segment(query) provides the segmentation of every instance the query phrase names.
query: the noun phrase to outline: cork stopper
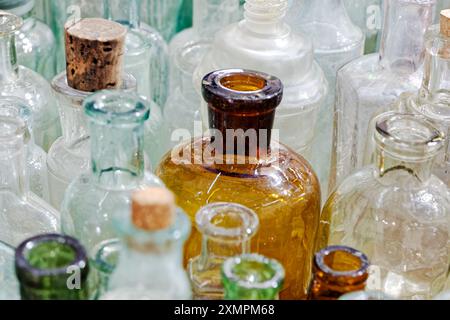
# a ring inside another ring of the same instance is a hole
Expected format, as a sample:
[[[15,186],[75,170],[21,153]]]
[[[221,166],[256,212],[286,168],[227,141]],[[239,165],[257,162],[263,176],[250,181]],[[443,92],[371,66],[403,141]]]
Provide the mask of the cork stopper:
[[[175,213],[176,209],[175,202],[175,198],[172,192],[163,188],[148,188],[148,189],[134,193],[132,196],[132,223],[139,229],[147,231],[156,231],[164,229],[172,225],[175,219]]]
[[[447,10],[442,10],[440,14],[440,33],[446,37],[450,37],[450,9],[445,9]]]
[[[65,26],[66,68],[68,85],[77,90],[88,92],[92,92],[107,89],[116,89],[121,87],[122,75],[122,67],[127,29],[119,23],[99,18],[91,18],[75,21],[69,21]]]

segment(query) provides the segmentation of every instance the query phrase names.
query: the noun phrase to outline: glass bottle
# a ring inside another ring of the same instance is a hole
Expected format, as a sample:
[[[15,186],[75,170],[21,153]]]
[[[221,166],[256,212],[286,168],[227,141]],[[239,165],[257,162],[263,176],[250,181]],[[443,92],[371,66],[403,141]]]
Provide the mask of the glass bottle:
[[[1,11],[0,14],[0,96],[10,96],[25,99],[30,108],[33,113],[33,121],[32,125],[34,133],[35,142],[46,151],[59,135],[61,131],[56,107],[52,97],[50,87],[45,79],[33,71],[23,66],[18,65],[15,44],[15,33],[21,29],[23,25],[21,18],[9,13]]]
[[[332,138],[336,79],[337,71],[347,63],[358,58],[363,55],[364,47],[364,35],[360,29],[354,25],[348,16],[343,0],[307,0],[294,2],[294,7],[299,5],[300,9],[290,8],[288,17],[288,21],[293,30],[308,35],[313,41],[315,57],[324,72],[329,84],[329,93],[319,112],[318,130],[314,138],[314,146],[311,164],[318,175],[322,189],[326,193],[331,160]]]
[[[315,173],[302,157],[276,141],[277,130],[272,130],[276,107],[280,104],[283,90],[281,80],[263,73],[235,69],[212,72],[202,80],[204,97],[209,106],[210,134],[187,141],[174,148],[162,161],[156,173],[176,195],[178,205],[184,209],[193,221],[198,210],[206,204],[218,202],[234,202],[248,207],[256,212],[259,216],[261,228],[253,243],[254,252],[277,259],[286,269],[286,288],[281,294],[282,298],[305,298],[310,275],[310,265],[314,252],[315,236],[319,221],[320,201],[320,188]],[[186,248],[186,259],[200,255],[201,239],[199,231],[194,230]]]
[[[195,217],[197,230],[201,235],[201,249],[198,256],[192,258],[189,262],[188,269],[194,293],[194,299],[201,300],[218,300],[224,298],[224,289],[221,276],[221,269],[224,262],[228,259],[238,255],[250,253],[251,244],[251,240],[257,232],[259,227],[259,221],[258,217],[254,211],[244,206],[232,203],[214,203],[201,208]]]
[[[309,300],[338,300],[342,295],[357,291],[364,290],[366,286],[366,282],[369,276],[369,261],[365,254],[349,247],[341,246],[330,246],[315,254],[314,263],[314,273],[309,292]]]
[[[180,32],[188,28],[192,27],[193,23],[193,0],[183,0],[182,3],[179,13],[177,23],[176,33]]]
[[[32,127],[31,128],[32,118],[31,111],[24,101],[14,97],[0,97],[0,116],[15,118],[21,118],[26,124],[29,136],[25,141],[27,174],[30,190],[35,194],[48,202],[49,197],[48,184],[48,175],[46,163],[47,154],[39,147],[34,143]]]
[[[367,131],[370,120],[379,109],[392,104],[403,92],[416,92],[419,88],[423,73],[422,68],[424,53],[424,36],[431,23],[435,0],[420,1],[412,0],[392,0],[385,3],[385,26],[383,32],[380,54],[366,55],[346,65],[338,72],[337,79],[333,146],[329,188],[330,193],[347,177],[363,165]]]
[[[5,243],[0,241],[0,298],[2,300],[20,300],[19,285],[14,273],[14,248]]]
[[[45,233],[57,231],[59,227],[59,213],[34,194],[29,191],[29,186],[26,167],[26,151],[25,147],[29,134],[25,122],[19,118],[13,118],[9,116],[0,116],[0,202],[2,205],[2,214],[0,218],[0,240],[12,246],[16,246],[26,238],[41,233]]]
[[[49,234],[47,235],[40,235],[26,240],[17,248],[15,256],[15,264],[16,274],[20,284],[20,292],[22,300],[85,300],[89,298],[89,288],[88,284],[89,264],[85,250],[77,240],[73,238],[56,234]]]
[[[204,58],[194,74],[194,83],[199,92],[201,81],[204,75],[215,70],[230,68],[243,68],[249,70],[255,70],[271,74],[281,79],[285,88],[283,100],[277,112],[274,126],[280,133],[281,142],[308,159],[311,159],[311,154],[319,110],[325,98],[327,90],[326,80],[320,67],[313,61],[314,55],[312,42],[301,35],[291,31],[290,27],[283,21],[288,9],[288,0],[247,0],[245,4],[245,18],[241,22],[228,26],[217,32],[211,49]],[[202,111],[203,119],[207,120],[207,107],[203,104]]]
[[[160,180],[146,170],[144,164],[144,122],[149,118],[149,108],[147,102],[134,94],[118,91],[101,91],[84,100],[84,112],[87,117],[90,139],[91,168],[88,173],[82,174],[71,183],[66,192],[61,208],[61,217],[62,229],[64,233],[76,237],[86,248],[98,281],[100,290],[105,286],[117,252],[117,233],[114,229],[111,221],[113,217],[125,215],[129,210],[131,192],[148,186],[161,185]]]
[[[364,168],[347,178],[330,197],[323,210],[320,237],[320,246],[336,244],[350,246],[366,253],[372,264],[367,288],[382,291],[393,298],[410,299],[430,298],[442,289],[445,284],[449,267],[450,250],[448,246],[450,215],[450,194],[446,185],[432,174],[433,162],[442,153],[445,141],[443,133],[429,121],[417,115],[409,114],[385,114],[378,119],[374,136],[377,150],[375,163]]]
[[[283,286],[285,274],[283,267],[279,262],[259,255],[254,254],[252,255],[244,255],[229,259],[223,264],[222,274],[223,284],[225,291],[225,300],[278,300],[279,294]]]
[[[153,27],[168,41],[177,33],[178,19],[181,12],[183,0],[143,0],[141,9],[143,13],[143,20],[149,25]]]
[[[121,221],[116,226],[122,236],[124,245],[119,255],[118,263],[110,279],[107,292],[101,298],[105,300],[189,300],[192,296],[191,288],[187,274],[183,267],[183,246],[190,233],[191,225],[189,218],[182,210],[175,208],[174,197],[171,192],[165,189],[150,188],[132,195],[132,219]]]

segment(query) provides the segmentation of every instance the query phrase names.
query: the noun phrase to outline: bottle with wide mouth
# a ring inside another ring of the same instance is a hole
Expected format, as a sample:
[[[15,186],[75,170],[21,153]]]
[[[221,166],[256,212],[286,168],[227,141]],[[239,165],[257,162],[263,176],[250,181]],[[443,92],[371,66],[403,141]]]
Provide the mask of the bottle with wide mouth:
[[[50,234],[46,235],[40,235],[26,240],[17,247],[15,255],[15,266],[16,274],[20,284],[20,294],[22,300],[84,300],[89,299],[90,290],[88,281],[89,269],[89,263],[85,250],[77,240],[73,238],[56,234]]]
[[[264,73],[239,69],[231,69],[212,72],[203,78],[203,96],[208,105],[210,130],[209,134],[191,139],[175,147],[162,161],[156,173],[176,195],[178,205],[184,209],[193,221],[200,208],[210,203],[221,202],[231,202],[243,205],[255,211],[260,219],[260,231],[255,237],[252,246],[254,252],[276,259],[281,262],[286,269],[286,286],[281,294],[282,298],[300,299],[305,297],[311,271],[310,264],[314,253],[316,231],[318,227],[320,207],[320,188],[315,174],[309,164],[300,156],[277,141],[277,131],[272,129],[275,117],[275,112],[281,101],[283,93],[283,87],[279,79]],[[194,229],[186,248],[186,260],[200,255],[201,240],[200,233]]]
[[[14,256],[15,252],[13,247],[1,241],[0,242],[0,287],[2,288],[0,291],[0,300],[19,300],[20,298],[19,284],[15,275],[14,270]]]
[[[374,137],[376,144],[376,159],[372,165],[365,167],[346,179],[330,197],[323,210],[321,218],[320,247],[331,245],[343,245],[352,247],[365,253],[371,261],[371,270],[367,290],[381,290],[390,297],[405,299],[429,299],[444,288],[448,273],[450,252],[448,247],[450,215],[450,194],[445,183],[432,174],[435,160],[442,154],[445,143],[445,135],[430,121],[418,115],[411,114],[387,113],[377,119]]]
[[[24,99],[31,110],[33,114],[33,121],[32,125],[36,144],[47,151],[52,143],[60,136],[61,130],[56,106],[52,97],[50,86],[44,78],[35,72],[23,66],[18,65],[16,49],[15,43],[16,39],[16,33],[22,28],[23,24],[21,17],[0,10],[0,96],[9,96]]]
[[[142,17],[143,21],[157,30],[163,36],[166,41],[170,41],[174,35],[178,32],[178,20],[180,15],[185,13],[186,7],[183,6],[184,0],[143,0],[141,5]]]

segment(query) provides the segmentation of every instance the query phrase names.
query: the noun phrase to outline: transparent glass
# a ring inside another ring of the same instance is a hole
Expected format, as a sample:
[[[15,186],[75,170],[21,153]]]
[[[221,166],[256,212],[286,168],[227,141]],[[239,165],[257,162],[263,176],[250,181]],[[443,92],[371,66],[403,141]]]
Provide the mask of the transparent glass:
[[[195,299],[200,300],[218,300],[224,298],[224,288],[222,284],[221,271],[222,266],[225,261],[230,258],[238,255],[250,253],[251,238],[255,236],[259,226],[259,219],[255,212],[241,205],[230,203],[214,203],[201,208],[196,215],[196,226],[198,231],[202,237],[202,245],[200,255],[191,259],[188,266],[188,270],[192,284]]]
[[[1,12],[0,15],[0,96],[12,96],[24,99],[31,109],[33,116],[33,122],[32,124],[35,142],[46,151],[61,133],[61,130],[56,106],[52,97],[50,86],[44,78],[35,72],[23,66],[18,65],[15,44],[15,33],[20,30],[23,24],[20,18],[9,13]]]
[[[178,20],[180,12],[183,2],[183,0],[143,0],[142,2],[141,9],[143,13],[142,16],[143,21],[154,28],[168,41],[177,33]]]
[[[368,300],[366,301],[373,300],[395,300],[382,293],[384,292],[371,290],[372,291],[359,291],[346,294],[340,297],[339,300],[349,301],[356,300]]]
[[[53,232],[59,230],[59,213],[57,212],[44,201],[29,190],[29,179],[27,175],[26,164],[26,140],[30,138],[25,122],[19,118],[13,118],[9,116],[0,116],[0,202],[2,205],[2,214],[0,217],[0,240],[12,246],[16,246],[25,239],[34,235],[39,234]]]
[[[119,254],[118,263],[110,279],[107,292],[100,298],[104,300],[188,300],[192,298],[192,292],[188,276],[183,267],[183,246],[189,235],[191,227],[190,220],[182,210],[178,210],[175,221],[172,225],[165,229],[152,232],[137,229],[131,222],[120,221],[116,226],[124,240],[124,244]]]
[[[435,16],[435,20],[434,18],[435,23],[439,23],[440,17],[440,13],[441,11],[446,9],[450,9],[450,0],[436,0],[437,4],[436,7]]]
[[[420,1],[414,0],[393,0],[385,3],[385,24],[381,46],[381,50],[379,54],[366,55],[346,65],[338,72],[337,79],[333,145],[331,168],[329,186],[329,192],[333,191],[342,181],[356,170],[362,167],[363,163],[367,132],[371,118],[375,115],[380,108],[390,105],[404,92],[415,92],[419,89],[423,73],[422,69],[424,54],[424,36],[431,23],[435,0]]]
[[[335,93],[337,71],[347,63],[358,58],[363,55],[364,47],[364,35],[359,27],[355,26],[348,16],[343,0],[306,0],[295,2],[289,11],[288,22],[294,31],[308,35],[313,41],[315,58],[323,70],[328,81],[329,87],[329,92],[325,102],[321,106],[317,126],[318,130],[314,136],[311,163],[319,177],[322,190],[327,191],[331,158]]]
[[[146,101],[131,93],[116,91],[101,91],[84,100],[84,111],[87,117],[90,138],[91,154],[91,171],[80,175],[69,185],[62,204],[61,214],[62,229],[64,233],[76,237],[86,248],[98,281],[102,281],[98,287],[103,288],[106,284],[109,273],[112,269],[109,258],[114,256],[117,248],[117,233],[112,224],[112,217],[130,219],[127,215],[130,211],[130,196],[133,191],[150,186],[161,186],[161,181],[145,169],[144,160],[144,122],[149,118],[149,108]]]
[[[177,32],[179,32],[190,27],[192,27],[193,21],[193,0],[182,0],[182,5],[179,12],[177,24]]]
[[[425,118],[410,114],[386,114],[378,119],[374,137],[377,148],[376,162],[360,170],[346,179],[330,197],[323,210],[320,237],[320,245],[344,245],[352,247],[365,253],[371,261],[371,270],[367,286],[367,290],[380,290],[393,298],[410,299],[428,299],[442,290],[445,285],[449,268],[450,249],[449,245],[450,201],[450,194],[446,185],[432,174],[433,162],[443,152],[444,142],[444,134]]]
[[[20,298],[19,284],[15,275],[14,268],[14,255],[15,253],[14,248],[0,241],[0,296],[0,300],[19,300]]]
[[[242,21],[225,27],[216,34],[211,50],[206,55],[194,74],[194,83],[199,93],[201,89],[201,81],[204,75],[212,71],[227,68],[242,68],[269,73],[281,79],[284,86],[284,97],[275,119],[274,129],[278,130],[281,142],[310,160],[320,107],[324,101],[327,91],[326,80],[321,69],[314,61],[314,55],[312,41],[302,35],[294,33],[284,20],[288,7],[288,0],[270,0],[266,1],[252,0],[247,0],[245,4],[245,17]],[[205,127],[207,124],[207,107],[203,103],[202,112]]]

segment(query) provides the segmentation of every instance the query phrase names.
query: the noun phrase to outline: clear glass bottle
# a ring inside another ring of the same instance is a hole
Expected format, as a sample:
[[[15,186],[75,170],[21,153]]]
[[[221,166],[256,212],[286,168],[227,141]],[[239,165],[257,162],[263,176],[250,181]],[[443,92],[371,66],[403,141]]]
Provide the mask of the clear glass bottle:
[[[141,9],[143,13],[143,21],[154,28],[168,41],[177,33],[178,20],[181,8],[182,8],[183,0],[143,0]]]
[[[89,286],[88,282],[89,268],[89,264],[85,250],[77,240],[73,238],[56,234],[50,234],[46,235],[40,235],[26,240],[18,246],[15,256],[15,268],[17,277],[20,283],[20,292],[22,300],[85,300],[89,298]]]
[[[300,9],[290,8],[288,16],[288,22],[294,31],[308,35],[313,41],[315,58],[324,72],[329,84],[329,93],[319,112],[318,129],[313,142],[314,147],[311,163],[319,177],[322,190],[327,191],[331,158],[335,93],[337,71],[347,63],[358,58],[363,55],[365,38],[360,28],[354,25],[348,16],[343,0],[307,0],[293,2]]]
[[[22,119],[0,116],[0,201],[3,213],[0,218],[0,240],[13,246],[17,246],[20,242],[29,237],[37,234],[57,231],[59,228],[59,213],[57,212],[40,198],[34,194],[29,190],[29,186],[26,167],[26,140],[29,139],[29,134],[25,123]]]
[[[330,246],[316,253],[314,261],[314,274],[309,291],[309,300],[338,300],[342,295],[357,291],[364,290],[366,286],[366,282],[369,276],[369,261],[366,255],[352,248],[343,246]]]
[[[19,288],[19,284],[15,276],[14,269],[14,248],[7,244],[0,241],[0,298],[2,301],[7,300],[20,300]]]
[[[10,1],[6,3],[2,2],[0,5],[0,9],[16,15],[22,17],[23,21],[23,25],[16,35],[16,48],[18,63],[44,76],[47,80],[51,80],[56,74],[56,63],[55,59],[56,45],[56,40],[50,28],[44,23],[34,17],[33,10],[35,4],[35,0],[28,0],[26,1]]]
[[[24,101],[20,101],[20,99],[13,97],[0,97],[0,116],[15,118],[21,118],[25,123],[28,130],[29,136],[25,141],[27,174],[30,190],[39,197],[47,201],[49,200],[48,179],[48,175],[46,163],[47,154],[39,147],[34,143],[32,127],[31,128],[32,118],[31,111]]]
[[[322,212],[320,238],[320,246],[333,245],[346,245],[366,253],[372,264],[367,288],[382,291],[393,298],[410,299],[429,299],[444,288],[449,268],[450,248],[449,249],[450,194],[446,185],[431,173],[435,159],[442,153],[445,141],[443,133],[431,122],[420,116],[411,114],[386,114],[378,118],[374,138],[376,142],[377,154],[375,163],[360,170],[346,179],[330,197]]]
[[[12,14],[1,11],[0,14],[0,96],[8,96],[17,97],[26,100],[27,105],[29,105],[33,113],[33,122],[32,124],[35,142],[46,151],[59,135],[61,131],[56,106],[52,97],[50,87],[46,80],[38,74],[31,70],[23,66],[18,65],[15,44],[16,32],[22,28],[23,24],[21,18]]]
[[[248,207],[256,212],[260,219],[261,228],[253,243],[253,250],[257,253],[276,259],[281,262],[286,269],[286,288],[281,294],[282,298],[300,299],[305,297],[311,271],[310,266],[314,252],[315,236],[319,221],[320,201],[320,188],[315,174],[307,162],[290,149],[277,142],[276,131],[272,131],[276,107],[280,104],[282,97],[282,85],[280,80],[267,74],[237,69],[212,72],[202,80],[204,97],[208,104],[211,134],[189,140],[174,148],[161,162],[157,174],[176,195],[178,205],[184,209],[193,221],[199,209],[207,204],[217,202],[234,202]],[[201,236],[195,229],[186,247],[186,259],[200,255]],[[227,136],[234,133],[237,137]]]
[[[194,295],[194,299],[201,300],[218,300],[224,298],[224,288],[222,283],[221,270],[223,263],[228,259],[238,255],[250,253],[251,247],[251,240],[257,232],[259,227],[259,219],[255,212],[244,206],[232,203],[214,203],[201,208],[195,217],[197,230],[201,236],[201,248],[198,256],[194,257],[189,261],[188,270],[192,284]]]
[[[150,188],[132,195],[132,219],[121,221],[116,226],[123,239],[124,245],[119,255],[118,263],[110,279],[107,292],[100,298],[106,300],[188,300],[192,298],[192,292],[188,276],[183,267],[183,246],[189,235],[191,227],[190,220],[182,210],[175,208],[174,198],[170,191],[163,189]]]
[[[95,275],[99,278],[95,281],[100,281],[99,288],[103,288],[112,269],[110,263],[113,255],[117,253],[117,233],[111,222],[113,217],[126,215],[129,211],[131,193],[135,190],[154,185],[161,185],[161,181],[145,169],[144,162],[144,122],[149,118],[149,108],[147,102],[134,94],[117,91],[101,91],[84,100],[84,111],[87,117],[90,138],[91,158],[91,168],[89,173],[82,174],[71,183],[66,192],[61,208],[61,215],[62,229],[64,233],[76,237],[85,247],[91,260],[91,267],[96,270]]]
[[[278,300],[280,292],[283,286],[285,274],[284,269],[279,262],[259,255],[254,254],[252,255],[244,255],[229,259],[223,264],[222,273],[222,279],[225,292],[225,300]]]
[[[380,54],[366,55],[344,66],[338,73],[337,80],[332,160],[329,185],[329,192],[333,191],[343,180],[363,165],[366,137],[370,120],[380,108],[390,105],[404,92],[416,92],[419,88],[423,73],[422,69],[424,53],[424,36],[431,23],[435,0],[420,1],[414,0],[392,0],[385,3],[385,26],[383,32]]]
[[[206,55],[194,74],[194,82],[196,90],[200,91],[202,77],[211,71],[228,68],[241,68],[268,73],[280,78],[284,86],[284,95],[282,103],[277,112],[274,128],[280,132],[280,141],[295,151],[310,160],[320,107],[324,101],[327,91],[326,80],[321,69],[314,61],[313,42],[299,34],[294,33],[284,21],[288,8],[288,0],[270,0],[266,1],[252,0],[247,0],[245,4],[245,18],[241,22],[230,25],[217,32],[211,50]],[[207,107],[203,103],[202,112],[205,126],[207,124]]]

